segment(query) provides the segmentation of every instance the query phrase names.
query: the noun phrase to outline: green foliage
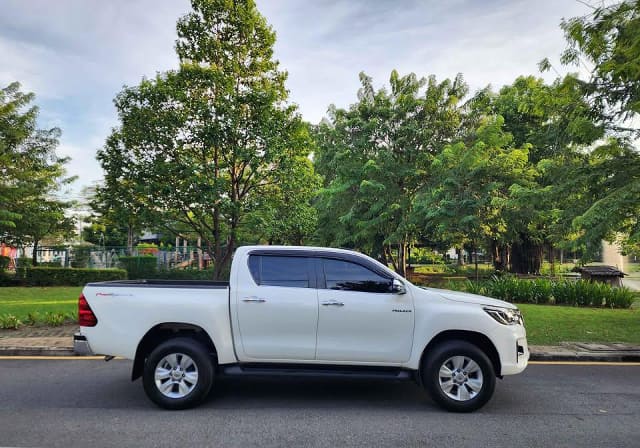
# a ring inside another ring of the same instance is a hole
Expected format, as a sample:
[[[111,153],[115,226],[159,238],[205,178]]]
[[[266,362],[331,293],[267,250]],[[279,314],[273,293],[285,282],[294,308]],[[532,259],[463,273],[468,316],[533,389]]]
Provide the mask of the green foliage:
[[[162,270],[158,271],[155,277],[159,279],[178,280],[209,280],[213,279],[214,274],[213,269],[200,270],[192,269],[174,269],[170,270]]]
[[[0,256],[0,272],[1,272],[7,269],[10,263],[11,259],[10,257],[6,256]]]
[[[120,222],[130,217],[151,223],[176,234],[190,233],[201,236],[204,247],[215,262],[215,277],[219,279],[228,268],[240,234],[251,216],[261,215],[254,222],[268,221],[270,229],[264,237],[278,239],[308,232],[309,223],[314,218],[300,212],[303,202],[289,207],[286,201],[308,201],[310,194],[294,195],[307,181],[313,186],[313,171],[307,159],[311,146],[308,130],[293,106],[287,105],[286,75],[273,57],[274,32],[257,10],[254,1],[192,0],[193,10],[178,20],[176,50],[180,62],[179,69],[161,73],[119,93],[115,101],[121,124],[115,129],[97,156],[106,173],[104,187],[97,192],[104,212],[121,218],[113,219]],[[274,229],[274,222],[287,221],[286,229]],[[278,212],[277,217],[269,212],[274,209]],[[299,213],[304,222],[297,222]]]
[[[44,320],[44,319],[41,314],[36,311],[35,311],[27,313],[26,319],[24,317],[23,323],[30,326],[34,325]]]
[[[69,159],[56,156],[55,152],[60,135],[60,130],[56,128],[45,130],[37,128],[38,107],[31,105],[35,95],[21,93],[19,83],[12,83],[7,87],[0,89],[0,165],[2,172],[0,179],[0,233],[5,241],[23,244],[33,243],[36,248],[39,241],[46,237],[54,237],[63,235],[73,230],[73,220],[65,216],[64,210],[69,204],[51,198],[61,185],[69,184],[73,179],[65,177],[64,165]]]
[[[44,323],[49,326],[59,326],[64,324],[67,318],[63,313],[46,313],[43,320]]]
[[[563,63],[577,65],[587,62],[594,66],[591,77],[585,84],[585,92],[599,111],[608,111],[613,119],[621,117],[629,118],[632,114],[640,112],[640,0],[628,0],[605,6],[596,7],[591,14],[562,21],[562,26],[569,45],[562,55],[561,59]]]
[[[394,266],[397,271],[404,275],[407,247],[419,235],[413,217],[415,196],[430,182],[430,161],[456,136],[462,121],[461,99],[466,95],[468,89],[460,74],[453,80],[436,81],[436,77],[418,78],[414,73],[402,77],[394,69],[389,80],[389,89],[374,90],[372,77],[360,73],[361,88],[358,93],[358,101],[346,110],[330,107],[328,120],[323,121],[315,132],[317,149],[314,160],[318,172],[324,176],[324,185],[318,201],[319,217],[318,240],[323,244],[358,248]],[[397,247],[397,258],[392,248]]]
[[[560,305],[587,307],[629,308],[634,302],[635,294],[626,287],[617,288],[603,283],[582,281],[558,281],[546,279],[539,279],[531,280],[518,278],[514,276],[494,277],[491,281],[479,282],[473,282],[469,281],[463,284],[452,284],[451,287],[473,293],[487,296],[514,303],[552,304]]]
[[[87,269],[65,268],[43,267],[33,267],[26,270],[26,284],[33,286],[53,286],[74,285],[81,286],[87,283],[94,282],[118,280],[122,280],[127,278],[127,271],[120,269]]]
[[[86,268],[89,264],[92,247],[90,246],[74,246],[71,250],[70,256],[71,260],[70,263],[71,267],[76,268]]]
[[[444,264],[444,259],[442,255],[434,252],[427,248],[412,248],[410,252],[409,263],[412,264]]]
[[[18,329],[23,323],[15,316],[11,314],[2,314],[0,317],[0,329]]]
[[[152,255],[147,256],[127,256],[119,257],[119,262],[121,267],[126,270],[128,279],[135,279],[156,278],[158,270],[158,262],[156,257]]]

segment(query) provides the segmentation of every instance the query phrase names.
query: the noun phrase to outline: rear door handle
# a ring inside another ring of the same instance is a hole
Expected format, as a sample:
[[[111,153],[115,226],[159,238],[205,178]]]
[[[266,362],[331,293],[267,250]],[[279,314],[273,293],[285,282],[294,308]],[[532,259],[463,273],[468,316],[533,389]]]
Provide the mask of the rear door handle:
[[[330,301],[322,302],[322,305],[325,306],[336,306],[340,307],[344,306],[344,303],[333,300]]]
[[[252,302],[261,303],[266,302],[266,299],[261,298],[254,296],[249,296],[251,297],[246,297],[241,300],[244,302]]]

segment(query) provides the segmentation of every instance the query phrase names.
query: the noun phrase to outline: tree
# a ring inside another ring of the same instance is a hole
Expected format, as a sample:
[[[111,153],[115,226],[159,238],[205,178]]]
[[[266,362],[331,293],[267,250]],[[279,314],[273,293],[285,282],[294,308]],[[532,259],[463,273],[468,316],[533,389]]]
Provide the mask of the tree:
[[[580,81],[583,94],[591,109],[592,116],[599,120],[608,131],[608,139],[595,147],[574,171],[572,184],[577,193],[572,196],[583,205],[579,213],[573,217],[574,226],[579,236],[578,241],[593,246],[603,239],[612,240],[619,239],[623,246],[633,249],[640,239],[640,155],[632,139],[640,134],[636,119],[640,110],[640,0],[620,2],[606,6],[594,7],[590,14],[563,21],[562,25],[568,45],[561,58],[562,63],[588,66],[592,67],[589,78]],[[544,70],[551,67],[547,59],[540,64]]]
[[[590,78],[583,82],[584,91],[598,116],[604,116],[613,129],[617,129],[616,122],[618,118],[630,118],[635,114],[640,113],[640,0],[628,0],[606,6],[594,7],[590,14],[563,21],[561,25],[568,43],[567,47],[561,56],[561,61],[565,64],[579,65],[583,64],[593,66]],[[549,61],[545,59],[541,63],[541,69],[550,69]]]
[[[55,152],[61,131],[57,128],[45,130],[37,128],[36,122],[39,108],[32,105],[34,94],[20,92],[20,85],[16,82],[0,90],[0,238],[7,242],[17,244],[34,243],[34,260],[38,242],[45,237],[68,232],[73,222],[65,216],[64,212],[68,204],[55,198],[55,194],[59,188],[71,182],[73,178],[65,177],[64,165],[69,159],[57,156]]]
[[[324,185],[319,202],[319,239],[325,244],[336,244],[359,248],[376,256],[386,263],[391,262],[401,275],[405,275],[407,248],[418,232],[413,219],[415,197],[429,181],[429,168],[432,158],[457,136],[462,118],[459,101],[468,92],[461,76],[438,83],[434,76],[424,79],[412,74],[401,77],[394,69],[389,80],[390,90],[373,88],[373,80],[364,73],[360,74],[361,88],[358,93],[358,101],[347,110],[331,107],[329,117],[318,128],[315,134],[318,149],[314,160],[318,172],[324,176]]]
[[[260,200],[283,180],[304,169],[310,146],[308,130],[292,106],[287,104],[286,73],[281,71],[273,57],[275,34],[257,10],[252,0],[192,0],[193,11],[178,21],[176,49],[180,62],[180,69],[159,74],[153,79],[143,80],[139,86],[126,88],[116,97],[115,102],[121,123],[99,155],[103,167],[114,176],[114,184],[126,188],[127,196],[156,224],[178,234],[178,226],[185,226],[202,237],[205,247],[214,261],[214,278],[222,278],[227,271],[243,225],[249,215],[262,205],[273,206],[274,201]],[[110,168],[116,157],[118,169]]]
[[[503,215],[508,231],[504,239],[491,249],[503,265],[508,257],[511,271],[519,273],[536,273],[540,270],[545,245],[551,254],[555,245],[561,244],[571,232],[571,221],[579,209],[566,200],[567,173],[580,156],[582,150],[604,135],[604,129],[600,122],[593,117],[591,109],[583,94],[579,80],[572,74],[548,84],[534,76],[518,77],[512,85],[503,86],[497,95],[489,91],[481,92],[482,97],[474,101],[471,106],[489,115],[498,115],[504,117],[504,131],[512,135],[515,147],[529,146],[529,161],[537,173],[535,182],[516,188],[509,197],[509,204],[504,209]]]
[[[513,148],[513,136],[503,131],[504,119],[500,116],[485,118],[475,133],[472,143],[459,142],[445,147],[443,151],[434,158],[431,168],[433,186],[423,193],[417,200],[417,208],[443,240],[454,235],[458,244],[467,244],[477,253],[479,247],[486,241],[490,241],[493,248],[508,239],[508,224],[505,219],[506,209],[513,193],[532,184],[536,174],[535,170],[528,160],[528,144],[521,148]],[[505,269],[506,265],[500,265],[496,268]]]

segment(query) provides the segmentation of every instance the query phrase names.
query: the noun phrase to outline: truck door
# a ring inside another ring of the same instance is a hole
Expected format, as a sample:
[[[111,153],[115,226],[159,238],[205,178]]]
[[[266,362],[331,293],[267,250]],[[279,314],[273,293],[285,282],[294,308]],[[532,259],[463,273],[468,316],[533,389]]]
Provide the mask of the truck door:
[[[316,359],[330,361],[375,362],[399,363],[409,360],[412,348],[414,324],[413,302],[409,293],[399,294],[392,292],[392,279],[375,272],[368,268],[355,262],[336,259],[318,259],[321,265],[318,289],[319,311],[317,352]]]
[[[315,356],[318,315],[318,302],[313,259],[304,256],[250,255],[248,262],[252,280],[239,282],[236,293],[237,318],[242,350],[247,360],[313,360]]]

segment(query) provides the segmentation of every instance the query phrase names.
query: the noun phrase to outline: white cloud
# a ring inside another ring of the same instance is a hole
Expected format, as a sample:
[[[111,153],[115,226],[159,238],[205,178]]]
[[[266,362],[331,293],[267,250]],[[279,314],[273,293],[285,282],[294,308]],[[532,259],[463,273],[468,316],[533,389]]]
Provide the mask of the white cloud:
[[[388,1],[355,0],[303,2],[296,0],[258,0],[258,7],[277,32],[275,55],[289,74],[287,86],[305,119],[318,123],[330,103],[344,108],[354,101],[359,87],[358,73],[363,70],[373,77],[377,86],[385,84],[393,68],[403,74],[414,72],[421,76],[435,74],[441,79],[462,72],[474,90],[490,83],[497,87],[510,82],[519,74],[537,74],[536,64],[545,56],[555,60],[565,44],[559,25],[561,17],[572,17],[586,12],[586,6],[572,0],[540,0],[534,3],[526,0],[420,0]],[[116,122],[112,100],[123,84],[134,85],[142,78],[176,66],[177,60],[173,50],[176,19],[190,8],[188,0],[55,0],[4,0],[0,17],[0,85],[19,79],[26,90],[35,91],[41,110],[41,126],[57,126],[63,129],[60,152],[72,157],[69,173],[80,177],[75,190],[102,176],[94,155]]]

